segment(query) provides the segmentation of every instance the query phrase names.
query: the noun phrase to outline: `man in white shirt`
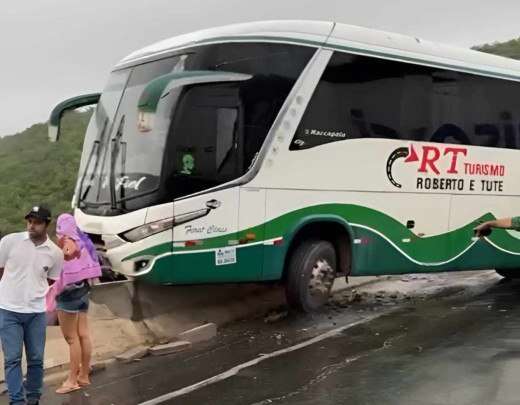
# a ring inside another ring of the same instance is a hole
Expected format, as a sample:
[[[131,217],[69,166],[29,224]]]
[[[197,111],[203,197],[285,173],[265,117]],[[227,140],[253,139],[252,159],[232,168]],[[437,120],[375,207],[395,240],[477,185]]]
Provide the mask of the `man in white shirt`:
[[[42,206],[34,206],[25,217],[27,232],[9,234],[0,240],[0,335],[4,357],[5,378],[9,394],[10,405],[38,404],[42,392],[43,380],[43,365],[46,331],[45,298],[50,283],[59,278],[63,263],[63,253],[49,238],[47,234],[48,225],[51,221],[51,211]],[[21,365],[22,351],[24,343],[27,361],[27,370],[26,381],[24,385]]]

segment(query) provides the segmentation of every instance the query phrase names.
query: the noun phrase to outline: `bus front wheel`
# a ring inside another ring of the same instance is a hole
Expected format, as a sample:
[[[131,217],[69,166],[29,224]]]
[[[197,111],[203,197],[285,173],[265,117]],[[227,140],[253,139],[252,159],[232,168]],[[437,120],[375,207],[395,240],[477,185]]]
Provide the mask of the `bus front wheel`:
[[[520,269],[496,269],[495,271],[501,276],[507,279],[513,280],[514,279],[520,279]]]
[[[308,240],[303,242],[294,250],[289,262],[287,272],[285,288],[287,300],[290,308],[302,312],[311,312],[316,310],[322,306],[327,302],[335,277],[336,271],[336,253],[334,247],[330,242],[321,240]]]

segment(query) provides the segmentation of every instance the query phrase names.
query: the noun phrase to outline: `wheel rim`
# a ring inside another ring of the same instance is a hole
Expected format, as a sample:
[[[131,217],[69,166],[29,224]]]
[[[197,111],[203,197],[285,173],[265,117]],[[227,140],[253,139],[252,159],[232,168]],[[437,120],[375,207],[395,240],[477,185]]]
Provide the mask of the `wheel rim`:
[[[308,285],[308,293],[310,298],[314,305],[319,305],[328,299],[330,290],[334,281],[334,269],[330,265],[326,259],[321,258],[316,261],[311,272]]]

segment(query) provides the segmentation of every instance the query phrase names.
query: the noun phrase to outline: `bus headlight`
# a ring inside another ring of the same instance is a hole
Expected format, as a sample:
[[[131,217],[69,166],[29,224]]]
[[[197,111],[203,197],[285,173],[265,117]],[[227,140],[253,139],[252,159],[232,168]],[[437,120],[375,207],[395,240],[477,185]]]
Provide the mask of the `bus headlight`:
[[[164,231],[173,227],[173,218],[169,218],[143,225],[139,227],[133,229],[121,235],[123,238],[131,242],[135,242],[143,239],[150,236]]]

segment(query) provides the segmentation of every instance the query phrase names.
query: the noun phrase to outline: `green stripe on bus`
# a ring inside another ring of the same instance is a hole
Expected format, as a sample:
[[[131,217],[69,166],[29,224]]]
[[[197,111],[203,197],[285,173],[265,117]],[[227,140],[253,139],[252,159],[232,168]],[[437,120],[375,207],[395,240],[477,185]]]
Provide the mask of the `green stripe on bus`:
[[[362,228],[381,235],[405,256],[423,264],[433,264],[452,260],[476,242],[472,240],[473,229],[480,221],[489,220],[495,218],[490,212],[476,219],[465,226],[445,233],[429,237],[419,237],[398,221],[388,215],[373,209],[357,205],[345,204],[325,204],[308,207],[285,214],[261,225],[238,232],[238,239],[244,238],[248,234],[256,234],[256,242],[268,240],[282,236],[287,240],[290,236],[291,231],[306,218],[318,215],[342,218],[354,228],[355,235],[351,235],[353,239],[363,233]],[[172,252],[192,252],[229,246],[230,240],[234,240],[237,236],[233,233],[213,238],[203,239],[203,245],[190,247],[176,247],[172,249],[171,243],[162,244],[139,252],[124,259],[128,260],[144,255],[157,255]],[[520,241],[505,230],[495,230],[488,239],[500,248],[512,254],[520,254]]]

